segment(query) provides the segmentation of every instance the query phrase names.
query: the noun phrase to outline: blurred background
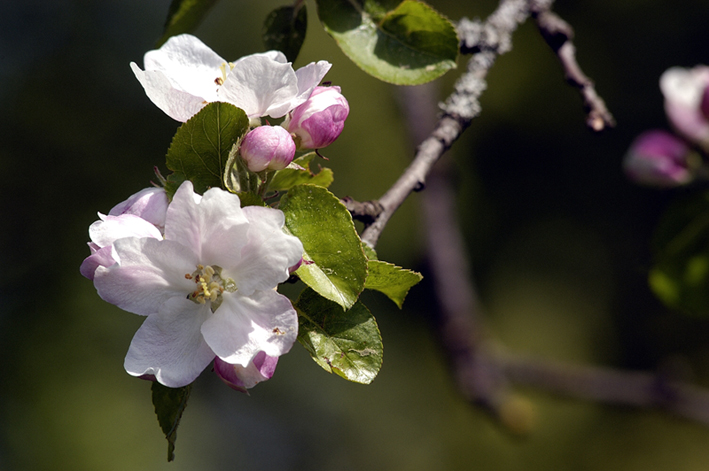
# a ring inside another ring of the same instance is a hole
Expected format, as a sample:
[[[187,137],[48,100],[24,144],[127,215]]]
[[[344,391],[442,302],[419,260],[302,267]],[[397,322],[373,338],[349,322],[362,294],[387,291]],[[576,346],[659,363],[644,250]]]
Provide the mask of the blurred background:
[[[28,0],[0,2],[0,264],[0,470],[453,470],[705,470],[709,468],[709,428],[657,412],[596,405],[529,390],[519,391],[534,409],[529,434],[515,437],[463,400],[456,391],[430,321],[437,307],[429,278],[413,289],[402,311],[382,296],[367,293],[363,299],[377,317],[385,344],[385,363],[373,385],[361,386],[324,373],[298,343],[280,362],[275,377],[244,395],[226,388],[209,370],[198,379],[178,433],[175,463],[166,463],[166,443],[153,414],[149,383],[134,379],[123,371],[123,358],[141,319],[103,302],[77,269],[87,253],[88,226],[97,216],[154,180],[153,166],[164,168],[164,155],[178,125],[150,103],[127,64],[138,62],[160,36],[170,0]],[[652,231],[665,206],[690,190],[657,191],[633,186],[621,173],[620,160],[635,135],[648,128],[667,128],[657,81],[669,66],[689,67],[709,61],[709,3],[702,0],[599,0],[592,2],[558,1],[554,9],[575,28],[579,62],[617,119],[617,129],[597,136],[587,132],[577,91],[565,85],[558,62],[530,23],[515,33],[513,51],[500,58],[489,74],[482,114],[451,151],[464,232],[491,335],[512,350],[563,360],[650,371],[672,364],[692,381],[709,387],[709,321],[669,312],[652,296],[646,284]],[[334,194],[365,200],[380,197],[410,160],[415,143],[408,142],[398,90],[366,75],[349,62],[320,27],[313,2],[308,2],[310,21],[307,39],[296,66],[324,58],[335,64],[326,79],[341,87],[352,108],[343,135],[325,151],[335,172]],[[228,60],[264,50],[259,36],[263,19],[280,1],[221,0],[194,34]],[[419,195],[414,194],[394,217],[377,247],[380,258],[427,273]],[[432,0],[431,4],[452,19],[488,16],[496,1]],[[448,94],[459,70],[437,81],[442,98]]]

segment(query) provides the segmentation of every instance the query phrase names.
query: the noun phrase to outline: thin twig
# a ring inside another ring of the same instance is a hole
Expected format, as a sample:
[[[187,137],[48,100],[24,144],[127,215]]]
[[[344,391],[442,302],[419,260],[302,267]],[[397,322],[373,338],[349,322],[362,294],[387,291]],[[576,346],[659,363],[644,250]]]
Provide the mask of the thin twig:
[[[676,381],[668,375],[624,371],[592,366],[574,366],[544,359],[536,359],[507,352],[496,346],[487,338],[480,317],[480,307],[459,224],[456,217],[454,192],[448,174],[448,160],[429,170],[427,190],[422,197],[427,237],[428,259],[440,308],[437,313],[440,341],[446,351],[460,391],[466,399],[486,409],[511,429],[524,429],[505,416],[513,397],[511,390],[512,385],[526,386],[570,397],[602,403],[648,408],[658,408],[675,415],[709,425],[709,391],[692,385]],[[431,97],[425,94],[431,89],[422,88],[415,92],[409,89],[403,91],[408,128],[413,142],[418,142],[434,124],[425,123],[423,117],[432,115]],[[471,49],[477,47],[482,29],[478,27],[478,39],[472,41]],[[477,112],[471,110],[469,117]]]
[[[657,408],[671,414],[704,424],[709,426],[709,390],[693,385],[674,380],[661,374],[631,372],[599,367],[571,365],[544,359],[535,359],[518,355],[497,353],[495,361],[511,383],[537,388],[560,395],[602,403],[630,406],[642,408]]]
[[[371,246],[375,246],[382,231],[390,218],[411,192],[424,188],[426,178],[432,166],[460,136],[480,110],[478,99],[486,87],[485,76],[498,56],[510,50],[512,33],[529,15],[529,2],[525,0],[502,0],[496,11],[482,24],[464,19],[457,25],[464,44],[474,35],[478,50],[468,61],[467,70],[458,80],[455,85],[455,90],[442,106],[443,114],[431,135],[420,144],[413,161],[396,182],[379,200],[383,210],[372,224],[363,231],[362,240]],[[549,6],[551,0],[539,2]]]
[[[607,108],[603,99],[597,94],[593,81],[584,74],[576,60],[576,50],[572,41],[574,32],[571,26],[557,15],[549,10],[549,8],[536,3],[532,8],[532,15],[542,36],[557,56],[563,68],[567,82],[571,85],[579,89],[583,100],[585,110],[587,114],[586,125],[596,133],[615,126],[615,120]]]

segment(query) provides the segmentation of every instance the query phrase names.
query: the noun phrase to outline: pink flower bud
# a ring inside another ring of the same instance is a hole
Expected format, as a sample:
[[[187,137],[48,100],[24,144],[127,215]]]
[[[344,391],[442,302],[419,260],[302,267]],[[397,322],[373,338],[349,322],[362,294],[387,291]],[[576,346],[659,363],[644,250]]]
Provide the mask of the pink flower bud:
[[[347,101],[341,93],[340,87],[336,86],[326,87],[318,86],[312,93],[307,101],[294,109],[287,117],[283,125],[289,132],[295,134],[300,141],[299,148],[308,149],[317,149],[325,147],[334,142],[343,130],[345,120],[349,113],[349,106]]]
[[[642,134],[634,141],[624,159],[624,169],[629,178],[636,182],[644,185],[660,187],[676,187],[687,183],[692,180],[694,174],[690,171],[688,162],[689,150],[685,143],[674,135],[661,130],[651,130]]]
[[[240,151],[242,158],[246,161],[248,169],[252,172],[260,172],[266,170],[280,170],[288,166],[292,161],[295,155],[296,147],[293,138],[283,127],[265,125],[258,127],[247,133],[241,144]]]
[[[118,216],[124,214],[131,214],[139,217],[147,221],[161,229],[164,227],[168,204],[168,199],[164,189],[154,187],[144,189],[134,194],[124,201],[118,204],[111,209],[108,214],[110,216]]]
[[[260,382],[270,379],[273,375],[278,361],[278,357],[271,357],[260,351],[247,367],[226,363],[217,356],[214,361],[214,371],[227,385],[233,389],[244,392],[253,387]]]
[[[703,66],[698,66],[692,69],[687,69],[676,67],[671,68],[664,72],[660,79],[660,87],[665,99],[665,111],[672,126],[683,136],[691,142],[709,149],[709,97],[706,97],[709,84],[709,67]]]

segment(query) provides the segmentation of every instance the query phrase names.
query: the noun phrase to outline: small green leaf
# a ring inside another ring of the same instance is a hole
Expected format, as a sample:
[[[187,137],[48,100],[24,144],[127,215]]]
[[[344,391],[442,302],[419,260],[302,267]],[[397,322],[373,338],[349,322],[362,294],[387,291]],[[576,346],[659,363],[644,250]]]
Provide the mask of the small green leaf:
[[[158,40],[157,47],[161,46],[172,36],[193,31],[197,27],[211,7],[215,4],[217,0],[173,0],[170,5],[166,22],[164,28],[163,36]]]
[[[452,23],[425,3],[412,0],[405,0],[392,9],[392,2],[380,0],[317,0],[319,17],[325,29],[335,40],[344,53],[363,70],[381,80],[399,85],[419,85],[435,79],[456,66],[459,44],[456,31]]]
[[[285,191],[297,185],[309,183],[315,185],[326,188],[333,182],[333,172],[328,168],[320,168],[317,174],[312,173],[310,169],[310,163],[317,154],[312,152],[295,159],[292,163],[302,167],[302,169],[294,168],[286,168],[275,173],[275,175],[269,185],[269,189],[275,191]]]
[[[368,245],[367,243],[363,242],[362,244],[363,250],[368,260],[378,260],[378,257],[376,252],[375,249]]]
[[[361,242],[355,228],[350,214],[340,200],[326,189],[311,185],[301,185],[291,188],[281,201],[279,207],[285,214],[287,230],[300,239],[304,247],[304,262],[296,272],[301,280],[321,295],[347,309],[353,306],[363,289],[367,275],[367,260],[362,249]]]
[[[422,280],[422,275],[416,272],[385,262],[374,260],[368,260],[368,276],[365,284],[365,288],[379,291],[383,293],[388,297],[401,309],[405,298],[410,288]]]
[[[221,187],[225,170],[231,149],[234,145],[248,130],[248,119],[243,110],[227,103],[214,102],[208,104],[198,113],[180,127],[174,136],[167,154],[167,167],[178,175],[177,179],[183,178],[191,180],[197,192],[202,193],[211,187]]]
[[[290,62],[295,62],[304,41],[306,35],[307,25],[307,13],[305,4],[302,3],[297,9],[292,6],[284,6],[276,9],[269,14],[265,21],[262,37],[267,50],[278,50],[284,53]]]
[[[655,263],[650,271],[648,279],[649,285],[656,295],[660,299],[669,307],[680,310],[688,314],[709,315],[709,192],[673,204],[665,213],[655,233],[654,244]]]
[[[191,385],[179,388],[169,388],[155,381],[151,385],[152,396],[152,400],[160,426],[168,442],[168,461],[174,461],[174,455],[176,434],[180,421],[190,395]]]
[[[357,302],[352,308],[344,313],[337,304],[323,298],[307,287],[300,296],[295,305],[299,315],[299,327],[298,340],[308,350],[315,362],[328,372],[336,374],[350,381],[365,384],[371,383],[378,373],[382,365],[383,347],[381,336],[375,319],[370,312],[361,302]]]

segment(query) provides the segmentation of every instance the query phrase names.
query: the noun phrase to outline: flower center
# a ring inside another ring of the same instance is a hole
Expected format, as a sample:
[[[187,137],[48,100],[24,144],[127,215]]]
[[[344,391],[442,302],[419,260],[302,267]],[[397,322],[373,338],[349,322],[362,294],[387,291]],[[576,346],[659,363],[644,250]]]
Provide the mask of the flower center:
[[[228,71],[230,71],[234,68],[234,63],[229,62],[231,63],[222,63],[221,67],[220,68],[222,75],[221,77],[217,77],[214,81],[216,85],[220,86],[225,82],[227,75]],[[229,67],[229,68],[227,72],[227,67]]]
[[[196,285],[196,289],[186,297],[199,304],[204,304],[210,300],[212,311],[215,311],[222,301],[222,295],[225,291],[233,293],[238,289],[233,279],[221,277],[222,268],[218,266],[206,266],[199,264],[196,271],[190,274],[185,274],[185,278],[194,281]]]

